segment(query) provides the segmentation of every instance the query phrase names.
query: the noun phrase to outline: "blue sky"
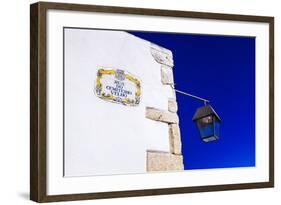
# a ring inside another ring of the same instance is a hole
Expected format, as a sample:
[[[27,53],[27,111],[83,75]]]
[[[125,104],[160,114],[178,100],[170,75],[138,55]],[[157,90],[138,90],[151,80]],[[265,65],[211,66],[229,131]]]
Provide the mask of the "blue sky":
[[[208,99],[212,102],[209,102],[219,115],[222,121],[220,131],[220,139],[216,141],[208,143],[201,142],[198,131],[192,120],[192,116],[198,107],[203,106],[202,102],[177,93],[178,108],[179,106],[178,114],[180,118],[180,124],[183,156],[185,169],[227,168],[230,167],[242,167],[255,166],[255,38],[250,37],[208,35],[147,32],[129,32],[132,34],[162,46],[169,49],[173,52],[174,64],[174,76],[177,89]]]

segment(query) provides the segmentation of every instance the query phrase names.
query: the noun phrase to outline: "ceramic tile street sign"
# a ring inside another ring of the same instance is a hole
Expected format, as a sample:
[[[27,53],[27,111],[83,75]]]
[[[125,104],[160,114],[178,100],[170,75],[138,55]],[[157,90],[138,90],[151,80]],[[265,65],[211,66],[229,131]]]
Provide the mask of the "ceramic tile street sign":
[[[136,77],[129,73],[124,70],[99,67],[97,74],[95,88],[95,92],[98,97],[104,100],[125,105],[135,106],[139,105],[141,96],[141,85],[140,80]]]

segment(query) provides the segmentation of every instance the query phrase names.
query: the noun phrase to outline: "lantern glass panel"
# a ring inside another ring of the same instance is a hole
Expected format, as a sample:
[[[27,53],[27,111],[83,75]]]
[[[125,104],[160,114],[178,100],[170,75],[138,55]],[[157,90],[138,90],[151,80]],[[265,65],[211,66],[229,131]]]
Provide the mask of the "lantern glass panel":
[[[197,126],[199,130],[201,138],[209,137],[214,135],[214,127],[213,118],[212,116],[209,116],[202,118],[198,120],[197,121]]]
[[[220,122],[215,119],[214,122],[214,134],[218,139],[220,132],[219,134],[220,126]]]
[[[218,139],[219,135],[219,131],[220,121],[214,115],[211,115],[207,116],[197,120],[197,126],[199,130],[200,135],[203,141],[206,142],[214,141]]]

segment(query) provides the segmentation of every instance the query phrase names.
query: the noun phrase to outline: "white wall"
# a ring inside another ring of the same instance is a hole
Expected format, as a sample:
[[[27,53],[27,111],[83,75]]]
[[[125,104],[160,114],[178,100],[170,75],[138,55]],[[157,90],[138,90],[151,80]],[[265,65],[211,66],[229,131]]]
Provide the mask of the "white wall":
[[[150,46],[150,42],[141,39],[126,32],[120,31],[90,30],[88,29],[73,29],[65,28],[65,147],[65,176],[83,176],[98,175],[146,173],[146,150],[155,150],[169,152],[169,137],[168,124],[151,120],[145,117],[145,111],[146,107],[152,107],[164,110],[168,110],[168,99],[174,96],[172,88],[163,85],[161,79],[161,64],[157,63],[151,54]],[[105,101],[96,96],[94,92],[94,88],[97,72],[100,65],[107,69],[122,69],[130,73],[139,79],[141,83],[141,99],[139,106],[126,106],[119,104]],[[62,68],[49,66],[49,69],[58,71],[62,73]],[[57,100],[62,97],[62,88],[59,97],[52,98]],[[61,37],[61,31],[57,34]],[[48,52],[52,52],[52,46]],[[50,79],[52,76],[52,70],[50,75]]]
[[[29,3],[34,1],[12,0],[2,2],[0,9],[1,20],[0,57],[0,82],[1,104],[0,108],[1,130],[1,137],[2,141],[0,151],[1,170],[0,181],[1,198],[0,199],[1,204],[34,204],[27,200],[29,189]],[[276,110],[275,115],[276,125],[280,124],[280,118],[281,112],[280,107],[281,101],[280,45],[281,25],[280,20],[281,16],[280,11],[280,6],[277,0],[269,0],[265,1],[257,0],[248,1],[242,0],[229,1],[225,0],[180,0],[176,1],[154,0],[145,0],[141,1],[135,0],[128,1],[104,0],[81,0],[80,3],[85,3],[111,5],[174,9],[217,12],[275,16],[276,25],[275,58],[275,98]],[[215,192],[165,196],[159,196],[135,198],[117,199],[108,199],[95,201],[71,202],[71,204],[124,204],[144,204],[148,203],[165,204],[224,204],[276,204],[280,199],[281,192],[280,185],[280,159],[281,153],[279,149],[281,131],[280,126],[276,126],[275,134],[276,142],[276,188],[272,189],[248,190],[221,192]],[[62,2],[76,2],[74,1],[69,1],[59,0]],[[56,204],[65,204],[63,203],[53,203]]]

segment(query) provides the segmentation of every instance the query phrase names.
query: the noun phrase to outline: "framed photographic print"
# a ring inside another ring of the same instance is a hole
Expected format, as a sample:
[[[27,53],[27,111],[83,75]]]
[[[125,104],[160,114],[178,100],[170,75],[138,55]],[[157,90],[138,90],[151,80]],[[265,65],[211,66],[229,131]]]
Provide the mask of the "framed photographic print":
[[[71,4],[40,2],[31,5],[30,38],[31,85],[30,186],[30,199],[39,202],[44,202],[184,193],[274,187],[274,17],[163,10]]]

